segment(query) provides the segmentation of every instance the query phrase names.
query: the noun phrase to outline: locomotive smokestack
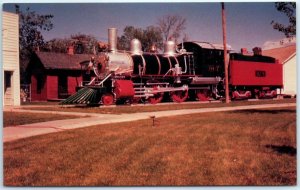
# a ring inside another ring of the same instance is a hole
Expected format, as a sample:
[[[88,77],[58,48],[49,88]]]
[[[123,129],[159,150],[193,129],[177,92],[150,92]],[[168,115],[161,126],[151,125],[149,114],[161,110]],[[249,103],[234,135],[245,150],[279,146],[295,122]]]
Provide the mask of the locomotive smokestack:
[[[109,28],[108,31],[108,50],[112,52],[116,52],[117,50],[117,29],[115,28]]]

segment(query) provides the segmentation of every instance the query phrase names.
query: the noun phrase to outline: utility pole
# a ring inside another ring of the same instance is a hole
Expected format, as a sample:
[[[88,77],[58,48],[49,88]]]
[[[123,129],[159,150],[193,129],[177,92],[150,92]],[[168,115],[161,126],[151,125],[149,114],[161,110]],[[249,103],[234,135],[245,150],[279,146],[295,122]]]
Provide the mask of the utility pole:
[[[225,77],[225,102],[228,103],[229,103],[229,93],[228,76],[228,69],[229,61],[227,53],[226,35],[226,26],[225,9],[224,2],[221,3],[222,7],[222,22],[223,38],[224,55],[224,61]]]

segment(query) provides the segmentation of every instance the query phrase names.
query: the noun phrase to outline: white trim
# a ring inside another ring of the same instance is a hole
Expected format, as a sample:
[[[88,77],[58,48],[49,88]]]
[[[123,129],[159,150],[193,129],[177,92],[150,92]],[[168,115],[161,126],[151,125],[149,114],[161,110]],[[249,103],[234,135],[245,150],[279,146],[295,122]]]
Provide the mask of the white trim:
[[[295,56],[296,56],[296,52],[295,52],[284,61],[283,62],[282,64],[284,64],[290,60]]]

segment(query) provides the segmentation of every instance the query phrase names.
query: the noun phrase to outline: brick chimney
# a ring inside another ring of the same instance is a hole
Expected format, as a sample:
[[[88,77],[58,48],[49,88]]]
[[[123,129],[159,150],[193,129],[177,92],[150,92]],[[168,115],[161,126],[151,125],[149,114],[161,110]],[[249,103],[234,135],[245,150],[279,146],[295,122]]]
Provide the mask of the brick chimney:
[[[262,52],[261,48],[257,47],[253,48],[253,51],[254,55],[259,56],[263,55],[262,54]]]
[[[248,53],[247,48],[241,48],[241,54],[243,55],[247,55]]]
[[[67,54],[72,55],[74,55],[74,47],[75,46],[71,45],[67,48]]]

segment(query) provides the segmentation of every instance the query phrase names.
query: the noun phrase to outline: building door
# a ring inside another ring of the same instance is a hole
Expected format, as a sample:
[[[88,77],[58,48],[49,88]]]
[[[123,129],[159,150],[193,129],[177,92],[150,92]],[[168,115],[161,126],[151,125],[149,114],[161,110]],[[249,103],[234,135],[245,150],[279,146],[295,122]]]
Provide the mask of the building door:
[[[12,100],[13,95],[12,94],[12,78],[13,72],[9,71],[4,71],[4,105],[12,105],[13,101]]]
[[[66,75],[59,75],[58,78],[58,98],[60,99],[64,99],[68,97],[68,79]]]

